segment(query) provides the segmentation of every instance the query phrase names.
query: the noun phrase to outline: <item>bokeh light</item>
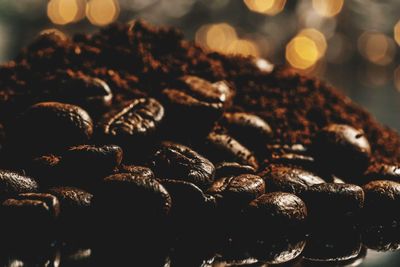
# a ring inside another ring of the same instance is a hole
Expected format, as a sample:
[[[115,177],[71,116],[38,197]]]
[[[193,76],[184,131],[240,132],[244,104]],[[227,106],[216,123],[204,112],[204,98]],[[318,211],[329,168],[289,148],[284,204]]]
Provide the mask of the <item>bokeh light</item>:
[[[313,0],[312,3],[314,9],[320,16],[327,17],[331,17],[335,16],[341,12],[344,2],[344,0]]]
[[[308,69],[314,66],[318,61],[318,60],[324,56],[327,48],[326,40],[323,34],[315,29],[304,29],[289,42],[286,47],[286,54],[285,52],[286,59],[290,65],[297,69],[304,70]]]
[[[233,41],[229,46],[226,52],[229,54],[247,56],[251,56],[258,57],[259,55],[259,51],[257,45],[253,42],[249,40],[241,39]]]
[[[376,32],[365,32],[358,38],[358,48],[360,52],[366,59],[375,64],[380,65],[387,65],[392,62],[395,54],[395,45],[393,40],[384,34]]]
[[[64,25],[73,22],[77,21],[83,18],[85,13],[85,0],[50,0],[47,5],[47,15],[51,21],[55,24]]]
[[[397,44],[400,46],[400,20],[395,24],[394,29],[394,38]]]
[[[238,39],[236,31],[233,27],[226,23],[220,23],[216,24],[210,24],[204,25],[198,29],[195,36],[195,40],[197,44],[201,46],[207,50],[221,52],[226,52],[231,43]]]
[[[116,0],[89,0],[86,7],[86,15],[89,21],[93,24],[99,26],[104,26],[109,24],[115,21],[119,15],[120,11],[119,2]]]
[[[400,66],[399,66],[395,69],[394,74],[394,82],[395,88],[398,89],[396,90],[400,92]]]
[[[286,2],[286,0],[244,0],[245,5],[252,11],[255,12],[259,13],[273,16],[279,13],[284,9]]]

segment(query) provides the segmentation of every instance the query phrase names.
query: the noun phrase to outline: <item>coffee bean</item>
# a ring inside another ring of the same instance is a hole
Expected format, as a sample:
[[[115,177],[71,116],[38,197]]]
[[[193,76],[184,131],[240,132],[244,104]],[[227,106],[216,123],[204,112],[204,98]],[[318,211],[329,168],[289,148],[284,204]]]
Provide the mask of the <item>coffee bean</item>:
[[[313,157],[308,155],[304,155],[292,153],[286,153],[284,154],[273,154],[271,160],[272,163],[285,165],[296,166],[309,170],[313,170],[317,168],[316,167],[315,161]]]
[[[202,190],[198,187],[190,182],[175,180],[161,180],[160,182],[166,189],[170,195],[172,200],[171,216],[175,219],[174,224],[175,227],[185,227],[189,226],[191,232],[194,224],[205,224],[199,220],[201,220],[207,217],[209,210],[215,206],[215,199],[211,196],[204,194]],[[189,220],[191,223],[187,224]]]
[[[167,88],[162,91],[163,101],[166,106],[167,112],[168,124],[171,128],[167,129],[169,135],[174,136],[184,136],[188,133],[198,136],[205,135],[212,127],[214,123],[219,119],[223,112],[224,106],[231,102],[232,94],[227,85],[222,83],[212,84],[205,80],[194,76],[184,76],[179,79],[178,83],[170,88]]]
[[[379,180],[389,180],[397,182],[400,182],[400,166],[396,165],[382,164],[376,164],[369,167],[364,176],[365,178],[366,179],[362,182],[366,183],[370,181]]]
[[[59,218],[61,230],[62,228],[61,234],[69,235],[70,233],[75,234],[80,234],[88,230],[92,217],[91,209],[92,207],[92,201],[93,195],[90,193],[82,189],[74,187],[61,186],[59,187],[53,187],[48,189],[48,192],[53,195],[56,196],[60,203],[60,216]]]
[[[62,158],[60,162],[60,167],[64,173],[65,176],[79,177],[82,181],[83,184],[99,178],[103,178],[113,172],[121,163],[123,155],[123,151],[119,146],[115,145],[93,146],[95,145],[82,145],[76,146],[70,148],[62,154]]]
[[[104,115],[104,117],[101,123],[101,130],[106,139],[122,146],[131,148],[135,152],[141,153],[150,146],[164,117],[164,108],[158,101],[152,98],[141,98],[130,101],[121,108],[114,110]]]
[[[156,177],[155,176],[153,172],[150,168],[141,166],[129,165],[121,165],[118,169],[117,173],[128,173],[130,174],[134,177],[145,179],[153,179]]]
[[[323,179],[313,173],[297,167],[279,165],[271,164],[260,174],[266,182],[266,187],[268,192],[281,191],[291,193],[298,195],[305,191],[311,186],[318,184],[326,183]]]
[[[362,239],[363,245],[370,249],[378,251],[396,251],[400,250],[400,226],[398,223],[391,221],[373,222],[366,222],[366,225],[363,226]]]
[[[8,226],[14,228],[18,231],[20,227],[14,227],[18,224],[22,223],[26,224],[28,222],[34,228],[44,230],[49,227],[52,227],[60,212],[59,203],[56,197],[49,194],[33,193],[26,193],[24,194],[20,194],[14,197],[4,200],[1,205],[2,216],[7,219]]]
[[[398,208],[400,204],[400,183],[392,181],[384,180],[377,180],[368,183],[362,187],[365,193],[365,209],[368,214],[372,217],[376,217],[377,214],[384,216],[389,216],[395,218],[399,217],[400,213]]]
[[[348,184],[324,183],[311,186],[301,195],[307,206],[310,217],[327,218],[338,218],[338,216],[358,215],[364,204],[364,193],[361,187],[354,185]]]
[[[216,172],[215,176],[216,178],[220,178],[230,176],[237,176],[241,174],[253,174],[255,173],[255,169],[251,166],[247,165],[243,165],[236,162],[221,162],[215,166]]]
[[[0,170],[0,198],[2,199],[14,196],[21,193],[29,193],[38,191],[38,185],[36,181],[29,177],[21,175],[17,173],[5,170]]]
[[[355,179],[365,171],[369,164],[371,153],[371,147],[363,131],[359,130],[347,125],[336,124],[332,124],[327,126],[318,132],[313,141],[312,148],[315,158],[321,166],[334,173],[344,176],[348,179]]]
[[[121,173],[108,176],[104,180],[95,197],[95,203],[98,210],[105,219],[112,220],[116,223],[126,224],[128,222],[134,223],[145,222],[155,222],[154,219],[164,219],[171,209],[171,197],[164,187],[156,180],[152,179],[145,179],[133,175],[129,173]]]
[[[258,149],[262,144],[267,142],[271,139],[273,134],[270,126],[261,118],[256,115],[248,113],[242,112],[236,112],[232,113],[224,113],[220,123],[225,126],[230,134],[239,141],[244,144],[254,149]]]
[[[231,101],[232,103],[233,91],[229,84],[225,81],[220,81],[215,83],[211,83],[208,81],[196,76],[189,75],[185,75],[178,79],[177,89],[180,89],[193,96],[201,100],[209,102],[222,103],[225,105]]]
[[[94,112],[98,109],[103,109],[110,106],[112,101],[113,96],[112,92],[110,88],[106,82],[98,78],[89,77],[82,74],[78,73],[67,72],[66,77],[62,77],[61,83],[58,76],[57,79],[59,88],[58,97],[64,101],[70,103],[76,104],[89,109]]]
[[[298,197],[290,193],[278,192],[274,192],[272,193],[267,193],[252,201],[249,205],[247,211],[249,223],[250,222],[254,223],[254,227],[261,232],[269,229],[274,231],[278,231],[294,227],[299,227],[303,225],[307,217],[307,211],[305,203]]]
[[[268,239],[261,242],[252,242],[255,244],[249,248],[249,253],[260,262],[273,265],[278,264],[282,264],[293,260],[299,257],[306,245],[306,241],[304,237],[300,238],[290,237],[289,238],[281,236],[282,237],[278,238],[273,237]]]
[[[251,201],[259,197],[265,193],[265,184],[264,180],[260,177],[255,175],[249,174],[243,174],[241,175],[221,178],[215,181],[207,191],[207,193],[214,195],[218,195],[223,199],[219,200],[225,205],[238,206],[246,205]]]
[[[33,158],[26,167],[26,173],[33,177],[39,182],[40,186],[46,187],[62,183],[62,180],[60,176],[60,171],[59,167],[60,157],[52,154],[47,154],[49,155],[45,155]]]
[[[178,144],[170,142],[163,142],[154,155],[152,164],[158,178],[163,179],[171,179],[187,181],[193,183],[201,188],[205,188],[211,184],[213,180],[215,172],[215,167],[210,161],[188,147]]]
[[[16,138],[15,142],[23,149],[31,148],[35,152],[50,152],[67,147],[85,143],[91,138],[93,131],[93,125],[92,120],[87,112],[78,106],[54,102],[43,102],[31,106],[22,116],[17,127]]]
[[[309,261],[316,262],[332,262],[347,261],[358,257],[362,249],[362,246],[360,234],[352,225],[345,225],[337,226],[324,224],[325,225],[312,229],[305,248],[303,252],[303,257]]]
[[[253,154],[245,147],[236,140],[228,135],[215,133],[213,132],[208,135],[206,142],[205,154],[215,163],[226,161],[231,161],[240,163],[240,164],[252,166],[253,168],[257,170],[259,166],[257,160]]]

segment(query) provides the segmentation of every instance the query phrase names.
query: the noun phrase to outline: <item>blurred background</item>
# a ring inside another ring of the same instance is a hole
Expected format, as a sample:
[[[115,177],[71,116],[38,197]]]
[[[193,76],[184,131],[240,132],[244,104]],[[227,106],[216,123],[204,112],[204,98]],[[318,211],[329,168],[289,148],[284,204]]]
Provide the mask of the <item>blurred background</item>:
[[[45,29],[56,28],[69,35],[75,32],[91,32],[116,20],[127,21],[140,17],[157,24],[166,24],[180,27],[188,38],[194,40],[206,50],[263,57],[271,62],[291,65],[300,72],[318,76],[330,82],[342,90],[354,100],[365,107],[376,116],[379,121],[400,131],[400,52],[400,0],[300,0],[296,1],[276,0],[17,0],[0,0],[0,63],[15,57],[21,47],[26,45],[37,33]]]

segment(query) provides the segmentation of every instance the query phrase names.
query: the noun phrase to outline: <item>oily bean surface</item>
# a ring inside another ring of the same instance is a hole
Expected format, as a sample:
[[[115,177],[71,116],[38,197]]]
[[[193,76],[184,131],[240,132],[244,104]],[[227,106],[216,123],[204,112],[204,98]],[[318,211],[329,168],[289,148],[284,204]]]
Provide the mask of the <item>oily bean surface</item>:
[[[243,174],[255,174],[255,169],[251,166],[247,165],[243,165],[239,163],[235,162],[223,162],[216,164],[215,169],[216,167],[216,172],[215,176],[216,178],[220,178],[230,176],[237,176]]]
[[[39,187],[37,182],[33,179],[29,177],[21,175],[17,173],[5,170],[0,170],[0,198],[5,198],[22,193],[37,192]]]
[[[210,161],[188,147],[180,144],[169,142],[163,142],[160,147],[153,156],[152,164],[158,178],[163,179],[174,179],[186,181],[193,183],[201,188],[204,188],[211,184],[214,178],[215,171],[215,167]]]

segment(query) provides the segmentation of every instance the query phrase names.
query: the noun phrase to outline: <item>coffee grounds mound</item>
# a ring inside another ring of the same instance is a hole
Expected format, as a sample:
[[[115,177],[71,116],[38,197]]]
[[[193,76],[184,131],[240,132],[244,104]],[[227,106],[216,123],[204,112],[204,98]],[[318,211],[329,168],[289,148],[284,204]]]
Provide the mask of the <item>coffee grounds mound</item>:
[[[138,20],[128,24],[114,24],[92,35],[76,35],[71,39],[59,34],[42,34],[31,44],[22,50],[15,60],[4,64],[0,69],[0,121],[6,125],[15,119],[15,115],[24,110],[33,103],[49,100],[52,90],[56,90],[53,85],[62,78],[66,80],[76,77],[98,77],[107,82],[114,94],[113,106],[127,99],[146,96],[159,97],[161,90],[177,78],[186,74],[195,75],[210,81],[226,80],[232,83],[237,90],[232,111],[245,111],[259,115],[269,123],[274,133],[273,143],[309,145],[314,134],[323,127],[332,123],[347,124],[364,130],[371,145],[373,162],[389,163],[394,164],[400,162],[400,136],[395,131],[380,124],[364,109],[353,102],[336,89],[317,79],[300,75],[288,67],[276,66],[270,74],[256,67],[254,57],[228,56],[216,53],[207,53],[191,41],[184,40],[181,32],[174,28],[152,26],[142,21]]]

